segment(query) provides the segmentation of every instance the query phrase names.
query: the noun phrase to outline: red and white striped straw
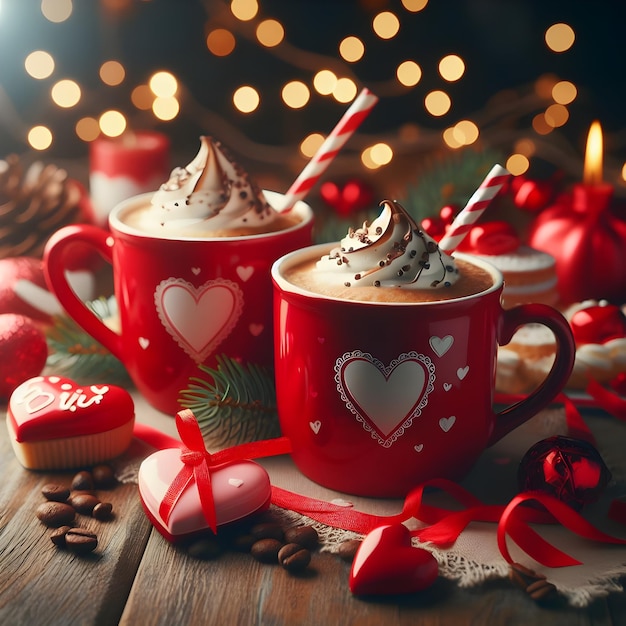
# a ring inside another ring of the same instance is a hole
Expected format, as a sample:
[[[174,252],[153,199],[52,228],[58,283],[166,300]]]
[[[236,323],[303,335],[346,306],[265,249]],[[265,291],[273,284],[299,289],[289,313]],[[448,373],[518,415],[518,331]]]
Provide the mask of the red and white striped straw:
[[[439,242],[439,247],[443,252],[450,253],[455,250],[511,175],[507,170],[498,164],[496,164],[472,196],[462,211],[458,214],[445,234]]]
[[[295,203],[305,197],[344,145],[367,116],[378,101],[378,97],[365,87],[352,103],[336,126],[327,137],[315,154],[299,175],[285,194],[282,212],[289,212]]]

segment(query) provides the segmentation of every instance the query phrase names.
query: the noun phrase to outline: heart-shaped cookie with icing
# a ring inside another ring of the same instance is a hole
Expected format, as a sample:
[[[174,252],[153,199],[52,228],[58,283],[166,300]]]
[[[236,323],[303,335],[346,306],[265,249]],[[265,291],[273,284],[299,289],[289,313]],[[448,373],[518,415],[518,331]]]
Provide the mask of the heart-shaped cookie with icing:
[[[116,457],[127,449],[133,436],[134,416],[134,404],[131,396],[125,389],[111,385],[94,384],[81,385],[70,379],[57,376],[37,376],[26,381],[16,388],[10,396],[6,422],[15,454],[22,465],[29,469],[66,469],[91,465]]]
[[[373,530],[365,537],[356,554],[352,566],[349,579],[350,590],[357,595],[382,595],[410,593],[423,590],[431,586],[438,577],[438,563],[431,553],[423,549],[412,547],[410,531],[401,523],[379,526]]]

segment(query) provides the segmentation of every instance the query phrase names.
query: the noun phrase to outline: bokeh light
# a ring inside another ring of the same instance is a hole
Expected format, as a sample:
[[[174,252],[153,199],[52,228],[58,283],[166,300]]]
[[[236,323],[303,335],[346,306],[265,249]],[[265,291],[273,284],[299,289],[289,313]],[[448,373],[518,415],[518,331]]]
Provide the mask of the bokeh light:
[[[577,89],[575,85],[568,81],[559,81],[552,87],[551,95],[556,103],[564,105],[570,104],[577,98]]]
[[[553,104],[548,107],[545,112],[545,120],[548,125],[554,128],[561,127],[566,124],[569,118],[569,112],[566,107],[560,104]]]
[[[338,79],[334,72],[327,69],[323,69],[316,73],[313,79],[313,85],[317,92],[323,95],[328,95],[332,94],[337,84]]]
[[[396,75],[399,82],[403,85],[409,87],[415,86],[421,80],[422,74],[421,67],[415,62],[411,60],[408,60],[401,63],[396,70]]]
[[[506,161],[505,167],[513,176],[518,176],[527,172],[530,166],[530,162],[526,156],[522,154],[512,154]]]
[[[152,75],[149,81],[149,86],[155,96],[165,98],[173,97],[176,93],[178,88],[178,83],[174,75],[166,71],[159,71]]]
[[[449,82],[453,82],[459,80],[463,75],[465,71],[465,64],[462,58],[457,55],[451,54],[442,58],[439,63],[439,72],[443,79]]]
[[[44,79],[50,77],[54,71],[55,65],[53,57],[47,52],[42,50],[38,50],[30,53],[26,58],[24,63],[26,72],[33,78],[38,79]]]
[[[310,98],[310,90],[302,81],[292,81],[283,86],[282,93],[281,91],[282,98],[286,105],[295,109],[301,108],[307,104]]]
[[[85,117],[78,120],[75,126],[76,135],[83,141],[88,142],[95,140],[100,135],[100,127],[97,119],[90,117]]]
[[[98,121],[101,132],[110,137],[116,137],[122,135],[126,128],[127,124],[125,116],[120,112],[116,110],[108,110],[101,115]]]
[[[451,104],[451,100],[447,93],[440,90],[434,90],[426,95],[424,102],[426,110],[432,115],[437,117],[445,115],[450,110]]]
[[[532,120],[532,125],[533,129],[537,134],[542,135],[546,135],[553,131],[553,127],[548,124],[543,113],[541,113],[534,116]]]
[[[258,108],[260,101],[260,96],[256,89],[250,86],[241,86],[233,93],[233,103],[237,110],[243,113],[250,113]]]
[[[460,120],[452,129],[453,137],[459,145],[470,145],[476,142],[479,136],[479,130],[477,125],[473,122],[469,120]]]
[[[357,87],[353,80],[344,77],[338,79],[332,93],[333,96],[338,102],[345,103],[352,101],[357,94]]]
[[[365,47],[362,41],[358,37],[352,36],[347,36],[339,43],[339,54],[344,60],[351,63],[359,61],[363,56],[365,51]]]
[[[125,70],[123,66],[119,61],[114,60],[110,60],[103,63],[100,68],[99,74],[102,82],[110,86],[115,86],[121,84],[125,78]]]
[[[394,13],[387,11],[383,11],[375,16],[372,23],[373,29],[374,31],[380,38],[385,40],[393,38],[398,32],[400,27],[400,21]]]
[[[157,96],[152,103],[152,110],[156,118],[165,121],[169,121],[175,118],[178,114],[180,110],[180,105],[177,99],[173,96],[167,97],[163,97]]]
[[[393,158],[393,150],[388,144],[381,142],[365,149],[361,155],[361,160],[364,166],[369,169],[377,169],[390,163]]]
[[[574,43],[575,39],[575,33],[572,27],[564,23],[557,23],[548,28],[545,34],[545,40],[548,48],[554,52],[559,53],[564,52],[570,49]]]
[[[63,108],[70,108],[76,105],[80,101],[81,95],[81,91],[79,86],[74,80],[64,79],[59,81],[52,86],[51,91],[51,96],[54,103]]]
[[[312,133],[303,140],[300,145],[300,150],[303,156],[309,158],[313,157],[319,148],[323,143],[325,139],[324,136],[319,133]]]
[[[428,3],[428,0],[402,0],[402,4],[405,9],[411,12],[418,12],[424,9]]]
[[[285,34],[284,28],[281,23],[273,19],[265,19],[257,26],[256,33],[257,39],[261,45],[268,47],[274,47],[278,45],[283,41]]]
[[[51,146],[53,139],[52,132],[46,126],[39,125],[30,129],[27,136],[28,143],[34,150],[45,150]]]
[[[41,0],[41,11],[44,17],[49,21],[55,23],[60,23],[66,20],[71,16],[73,8],[72,4],[72,0]]]
[[[238,19],[242,21],[248,21],[253,19],[257,14],[259,9],[257,0],[232,0],[230,6],[232,14]]]
[[[209,51],[214,55],[220,57],[225,57],[232,53],[236,45],[236,40],[233,34],[229,30],[222,28],[217,28],[208,33],[206,40],[206,44]]]
[[[155,98],[154,94],[148,85],[142,84],[134,88],[131,93],[131,101],[136,108],[140,110],[151,110]]]

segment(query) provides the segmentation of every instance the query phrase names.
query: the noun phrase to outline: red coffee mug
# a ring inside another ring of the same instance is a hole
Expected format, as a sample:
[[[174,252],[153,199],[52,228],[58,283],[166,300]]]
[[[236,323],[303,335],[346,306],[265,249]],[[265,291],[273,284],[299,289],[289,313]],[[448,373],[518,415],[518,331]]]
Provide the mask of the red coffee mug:
[[[380,303],[347,301],[306,292],[285,280],[283,271],[305,260],[319,258],[331,249],[326,244],[290,253],[273,264],[274,298],[275,369],[278,411],[282,431],[292,442],[294,463],[308,477],[326,487],[350,494],[380,497],[402,497],[421,482],[438,477],[460,479],[486,448],[548,405],[565,385],[574,364],[575,348],[570,327],[560,313],[546,305],[528,304],[505,311],[501,305],[503,282],[500,272],[486,262],[460,254],[454,255],[490,272],[494,285],[481,293],[444,301],[417,303]],[[557,339],[557,356],[553,368],[540,388],[522,401],[497,413],[493,409],[497,347],[508,342],[517,328],[526,323],[540,323],[551,329]]]
[[[298,224],[285,230],[267,234],[226,238],[171,238],[145,234],[126,225],[123,220],[125,212],[150,202],[152,194],[143,194],[121,203],[109,215],[110,232],[90,225],[74,225],[61,229],[50,238],[44,254],[45,270],[50,287],[68,313],[82,328],[122,361],[138,389],[154,407],[173,416],[180,408],[178,401],[179,392],[188,387],[189,376],[198,376],[198,364],[216,366],[215,356],[223,354],[231,358],[268,367],[272,367],[272,292],[270,269],[272,262],[284,253],[311,244],[313,216],[310,206],[300,201],[293,210],[301,219]],[[66,272],[70,249],[77,244],[97,250],[113,267],[114,287],[119,313],[119,333],[106,326],[76,295],[67,281]],[[265,192],[268,200],[277,207],[282,197],[280,193]]]

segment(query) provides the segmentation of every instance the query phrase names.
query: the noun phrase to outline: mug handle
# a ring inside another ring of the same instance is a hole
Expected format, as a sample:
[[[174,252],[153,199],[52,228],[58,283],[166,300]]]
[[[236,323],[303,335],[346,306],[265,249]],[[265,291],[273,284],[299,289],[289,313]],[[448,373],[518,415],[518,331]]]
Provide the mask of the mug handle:
[[[94,226],[86,224],[76,224],[63,227],[54,233],[49,239],[44,250],[44,272],[49,287],[56,296],[65,310],[75,322],[119,359],[123,360],[123,349],[122,337],[103,323],[99,317],[92,312],[76,294],[67,280],[66,271],[68,267],[69,249],[77,243],[88,246],[96,250],[108,264],[112,264],[112,250],[114,243],[112,236],[109,232]]]
[[[556,341],[556,359],[550,371],[540,386],[527,397],[497,413],[495,417],[495,427],[488,442],[489,447],[510,432],[535,415],[553,401],[565,385],[573,368],[576,350],[573,334],[567,321],[558,311],[547,305],[541,304],[523,304],[503,312],[502,325],[498,341],[499,345],[506,345],[520,326],[531,323],[539,323],[549,328],[554,334]]]

